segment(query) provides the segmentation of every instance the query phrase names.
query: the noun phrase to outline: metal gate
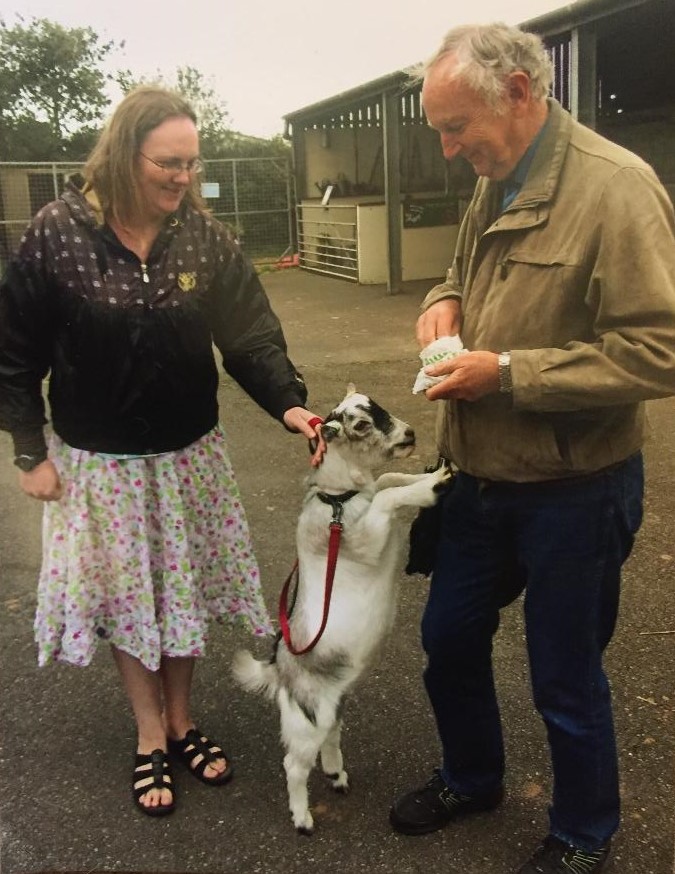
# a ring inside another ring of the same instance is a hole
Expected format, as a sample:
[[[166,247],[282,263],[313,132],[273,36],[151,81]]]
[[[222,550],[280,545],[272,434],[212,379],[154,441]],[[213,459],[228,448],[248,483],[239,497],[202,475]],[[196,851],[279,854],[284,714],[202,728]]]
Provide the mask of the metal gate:
[[[298,214],[298,245],[299,263],[304,269],[328,275],[332,275],[358,282],[359,275],[358,248],[357,208],[355,204],[312,204],[304,203],[297,206]]]
[[[235,230],[247,254],[256,262],[276,261],[294,249],[295,218],[292,176],[289,159],[285,157],[256,158],[205,159],[205,168],[201,177],[202,191],[208,206],[215,216]],[[0,162],[0,270],[4,268],[11,252],[15,250],[27,225],[39,209],[59,196],[69,175],[81,170],[82,164],[59,162],[27,163]]]

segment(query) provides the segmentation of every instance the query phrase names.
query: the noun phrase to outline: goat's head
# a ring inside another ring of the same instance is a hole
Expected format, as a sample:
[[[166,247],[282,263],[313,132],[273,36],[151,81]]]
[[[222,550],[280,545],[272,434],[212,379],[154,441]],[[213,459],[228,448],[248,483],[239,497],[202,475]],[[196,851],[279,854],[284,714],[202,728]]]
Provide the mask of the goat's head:
[[[360,455],[371,457],[373,461],[381,459],[406,457],[411,454],[415,446],[415,431],[405,422],[394,417],[369,397],[356,391],[351,384],[344,399],[327,416],[322,426],[322,435],[329,446],[344,447]]]

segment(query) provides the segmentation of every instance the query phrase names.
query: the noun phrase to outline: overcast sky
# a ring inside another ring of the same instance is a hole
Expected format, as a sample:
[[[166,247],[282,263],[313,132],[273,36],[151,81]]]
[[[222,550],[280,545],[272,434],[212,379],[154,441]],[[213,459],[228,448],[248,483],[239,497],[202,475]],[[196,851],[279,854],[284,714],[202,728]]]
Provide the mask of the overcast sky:
[[[436,49],[443,34],[455,24],[500,20],[515,24],[567,4],[559,0],[511,0],[507,3],[493,0],[336,0],[246,0],[190,0],[180,3],[167,0],[0,0],[0,16],[9,25],[15,24],[17,11],[27,18],[47,18],[68,27],[89,26],[104,40],[125,41],[125,48],[111,55],[109,69],[129,68],[136,75],[152,76],[158,69],[168,77],[180,66],[190,65],[201,71],[229,110],[233,129],[263,137],[283,132],[282,115],[427,58]]]

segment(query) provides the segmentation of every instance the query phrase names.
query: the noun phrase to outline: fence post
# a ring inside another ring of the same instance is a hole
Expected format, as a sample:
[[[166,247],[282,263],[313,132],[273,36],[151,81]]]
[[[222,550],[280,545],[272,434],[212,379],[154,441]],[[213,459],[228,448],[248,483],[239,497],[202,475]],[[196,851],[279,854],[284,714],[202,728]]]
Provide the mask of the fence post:
[[[59,189],[58,176],[56,164],[52,163],[51,167],[52,171],[53,193],[53,200],[56,200],[59,196],[60,192]]]
[[[293,197],[291,183],[290,163],[287,157],[284,161],[284,167],[286,179],[286,199],[288,214],[288,235],[289,249],[293,252],[294,246],[293,227],[294,223],[293,220],[294,204],[292,198]]]
[[[237,177],[237,159],[235,158],[232,162],[233,197],[234,203],[235,225],[237,237],[241,237],[241,230],[239,220],[239,203]]]

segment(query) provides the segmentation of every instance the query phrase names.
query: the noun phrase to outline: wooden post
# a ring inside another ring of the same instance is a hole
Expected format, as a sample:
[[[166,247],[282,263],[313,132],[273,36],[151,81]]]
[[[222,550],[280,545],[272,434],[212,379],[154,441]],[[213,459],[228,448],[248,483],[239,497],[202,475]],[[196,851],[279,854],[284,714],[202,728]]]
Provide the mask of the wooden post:
[[[383,119],[382,135],[383,139],[384,163],[385,203],[388,247],[388,255],[387,290],[390,295],[400,291],[402,274],[401,209],[400,163],[400,95],[396,92],[389,92],[382,95]]]
[[[594,26],[590,24],[573,28],[571,35],[571,75],[570,106],[571,114],[581,123],[593,129],[596,127],[597,87],[597,40]]]

